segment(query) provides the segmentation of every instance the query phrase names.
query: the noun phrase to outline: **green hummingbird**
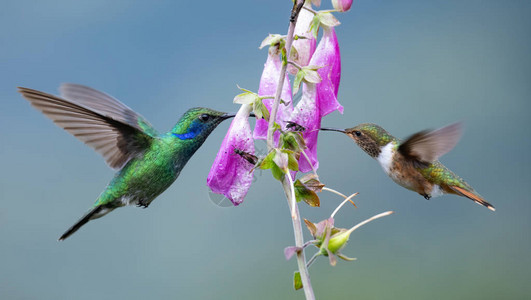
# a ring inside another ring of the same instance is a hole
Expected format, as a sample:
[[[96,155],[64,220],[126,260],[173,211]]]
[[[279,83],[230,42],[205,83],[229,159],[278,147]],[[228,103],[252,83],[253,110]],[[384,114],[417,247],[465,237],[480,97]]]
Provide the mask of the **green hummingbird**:
[[[362,150],[377,160],[390,178],[401,186],[418,193],[428,199],[445,194],[454,194],[466,197],[495,212],[494,207],[480,196],[470,185],[439,162],[438,158],[450,151],[457,143],[461,135],[462,127],[460,123],[455,123],[439,129],[431,131],[426,130],[414,134],[402,142],[376,124],[365,123],[344,130],[329,128],[321,128],[321,130],[337,131],[344,133],[354,140]]]
[[[31,89],[19,87],[19,91],[24,98],[58,125],[101,154],[110,167],[119,170],[97,199],[92,208],[76,223],[65,232],[58,240],[64,240],[74,233],[88,221],[102,217],[116,208],[128,205],[135,205],[145,208],[174,182],[187,162],[205,141],[211,132],[223,121],[235,115],[229,114],[206,108],[196,108],[188,109],[170,132],[159,134],[147,120],[116,99],[109,95],[86,86],[75,84],[64,84],[60,86],[61,97]]]

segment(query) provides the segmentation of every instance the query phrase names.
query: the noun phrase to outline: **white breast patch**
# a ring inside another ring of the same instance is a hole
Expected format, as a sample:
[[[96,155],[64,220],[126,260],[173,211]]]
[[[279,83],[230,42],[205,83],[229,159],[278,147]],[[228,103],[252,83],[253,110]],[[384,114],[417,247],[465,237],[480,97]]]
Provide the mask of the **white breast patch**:
[[[386,173],[389,174],[392,163],[393,155],[394,151],[393,150],[394,146],[393,142],[390,142],[382,148],[380,153],[378,157],[376,158]]]

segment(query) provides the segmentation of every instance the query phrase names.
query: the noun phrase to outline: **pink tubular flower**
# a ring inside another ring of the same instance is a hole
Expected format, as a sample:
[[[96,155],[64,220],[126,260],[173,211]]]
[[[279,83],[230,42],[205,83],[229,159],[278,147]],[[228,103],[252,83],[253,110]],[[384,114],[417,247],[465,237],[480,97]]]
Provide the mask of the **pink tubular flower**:
[[[307,66],[316,48],[316,40],[314,36],[309,32],[309,28],[314,16],[311,12],[305,9],[302,9],[299,14],[296,25],[294,33],[299,39],[293,41],[292,45],[297,51],[294,60],[299,66]],[[297,74],[297,69],[289,64],[288,71],[293,74]],[[309,6],[311,9],[311,5],[308,1],[304,6]]]
[[[328,28],[323,26],[323,36],[309,65],[321,66],[318,72],[321,77],[322,81],[317,84],[317,92],[319,96],[320,108],[320,115],[322,117],[336,110],[343,114],[343,107],[337,100],[338,91],[341,74],[341,63],[340,52],[338,43],[334,28],[332,27]]]
[[[304,84],[302,91],[302,97],[294,109],[294,110],[290,120],[306,128],[303,134],[304,139],[308,148],[304,150],[310,161],[311,165],[309,164],[307,159],[302,155],[299,160],[299,171],[304,172],[312,171],[312,166],[317,169],[319,163],[317,159],[317,140],[319,128],[321,127],[321,117],[319,111],[319,106],[318,95],[315,84]]]
[[[252,109],[252,105],[243,104],[231,124],[227,134],[224,139],[207,178],[207,184],[214,193],[223,194],[236,206],[242,202],[248,191],[252,182],[253,174],[253,165],[235,153],[234,149],[237,149],[254,155],[254,144],[248,119]]]
[[[302,98],[295,108],[290,120],[306,128],[303,134],[308,149],[304,150],[309,159],[311,164],[309,164],[307,159],[303,155],[299,160],[299,171],[306,172],[312,171],[311,165],[316,169],[318,168],[317,149],[317,139],[322,117],[336,110],[343,112],[343,108],[337,100],[337,96],[341,73],[341,65],[339,47],[334,29],[323,26],[324,32],[315,52],[310,61],[309,65],[322,67],[318,71],[322,81],[314,85],[304,83]]]
[[[275,95],[278,83],[279,75],[280,77],[281,61],[278,52],[276,48],[269,48],[268,57],[264,67],[258,91],[258,95],[263,96]],[[291,101],[291,89],[289,80],[287,75],[286,75],[281,96],[281,99],[288,105],[280,104],[277,114],[276,122],[283,126],[283,122],[291,113],[293,109]],[[268,122],[263,119],[257,119],[253,135],[254,139],[266,139],[267,135]],[[264,99],[263,102],[269,111],[271,111],[271,107],[274,99]],[[278,132],[275,136],[275,140],[278,139]]]

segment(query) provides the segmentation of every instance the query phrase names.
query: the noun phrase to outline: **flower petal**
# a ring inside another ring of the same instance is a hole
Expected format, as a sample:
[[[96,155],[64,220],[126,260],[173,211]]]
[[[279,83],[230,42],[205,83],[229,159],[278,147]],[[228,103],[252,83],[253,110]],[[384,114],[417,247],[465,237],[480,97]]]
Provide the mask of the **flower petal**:
[[[311,60],[310,65],[320,66],[323,67],[317,70],[322,79],[322,80],[317,86],[317,92],[319,96],[319,101],[320,115],[322,117],[338,109],[343,114],[343,106],[337,101],[337,97],[341,74],[341,63],[340,52],[338,43],[334,28],[323,27],[323,35]]]
[[[294,32],[294,34],[300,37],[304,37],[293,41],[292,47],[295,47],[297,55],[294,60],[300,67],[307,66],[316,48],[316,40],[314,36],[309,32],[309,28],[314,16],[313,13],[305,9],[302,9],[299,14]],[[292,74],[296,74],[298,70],[294,66],[288,65],[288,71]],[[311,3],[307,3],[304,5],[311,7]]]
[[[274,96],[278,85],[278,80],[280,75],[281,63],[280,57],[275,48],[270,48],[266,62],[263,70],[258,93],[261,96]],[[283,122],[291,113],[293,109],[292,103],[290,82],[287,75],[286,75],[281,95],[281,99],[288,105],[280,103],[277,114],[276,122],[283,127],[284,126]],[[265,140],[267,136],[268,121],[262,119],[257,119],[253,135],[254,139],[260,139]],[[264,99],[263,102],[270,112],[274,99]],[[277,132],[274,139],[278,141],[279,134]]]
[[[308,84],[304,83],[302,91],[302,98],[297,104],[291,116],[290,121],[294,122],[306,128],[306,130],[302,134],[308,148],[304,150],[310,161],[311,165],[309,164],[307,159],[302,154],[299,160],[299,171],[304,172],[312,171],[312,164],[315,169],[318,169],[317,150],[317,139],[318,133],[321,123],[321,117],[319,113],[318,96],[315,84]]]
[[[252,109],[252,105],[243,104],[231,124],[229,129],[224,139],[207,178],[207,184],[214,193],[223,194],[236,206],[242,202],[248,191],[252,182],[253,176],[253,165],[235,153],[234,150],[238,149],[250,154],[254,154],[254,144],[248,119]]]
[[[310,161],[311,166],[303,155],[299,160],[299,171],[306,172],[312,171],[311,164],[317,170],[319,165],[317,157],[317,140],[322,117],[336,110],[343,112],[343,108],[337,100],[337,96],[341,73],[341,62],[338,42],[333,28],[323,27],[324,33],[315,52],[310,60],[309,65],[322,67],[317,70],[322,80],[316,84],[304,84],[302,98],[295,108],[290,120],[300,125],[304,126],[306,130],[303,134],[308,149],[304,150]]]

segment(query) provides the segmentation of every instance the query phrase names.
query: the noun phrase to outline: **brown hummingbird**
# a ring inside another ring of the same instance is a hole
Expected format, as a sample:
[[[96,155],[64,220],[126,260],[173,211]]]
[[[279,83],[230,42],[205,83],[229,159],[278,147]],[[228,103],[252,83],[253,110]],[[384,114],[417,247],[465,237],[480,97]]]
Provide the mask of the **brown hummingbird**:
[[[439,129],[431,131],[426,130],[414,134],[402,142],[391,135],[381,127],[375,124],[365,123],[344,130],[331,128],[321,128],[321,130],[336,131],[344,133],[354,140],[362,150],[378,161],[390,178],[398,184],[423,196],[427,199],[445,194],[453,194],[466,197],[495,212],[494,207],[480,196],[470,185],[439,162],[438,158],[450,151],[457,143],[461,135],[462,129],[461,123],[455,123]]]

